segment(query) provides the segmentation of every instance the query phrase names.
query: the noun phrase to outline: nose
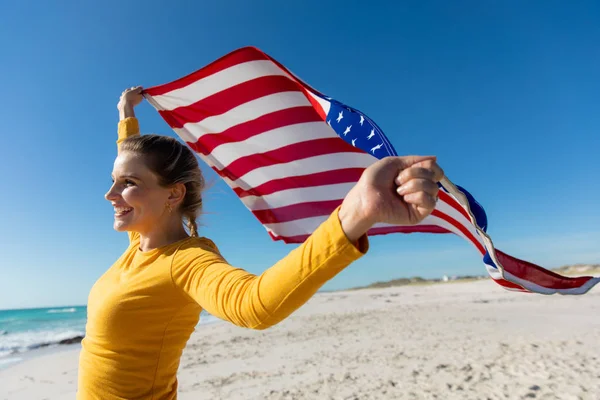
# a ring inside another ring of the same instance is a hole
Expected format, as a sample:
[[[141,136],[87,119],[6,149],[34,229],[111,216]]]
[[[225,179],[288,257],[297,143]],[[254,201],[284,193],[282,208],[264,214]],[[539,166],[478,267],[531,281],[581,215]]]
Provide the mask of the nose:
[[[119,197],[119,193],[117,191],[115,187],[117,185],[113,184],[110,188],[108,192],[104,196],[106,200],[111,201],[112,201],[118,198]]]

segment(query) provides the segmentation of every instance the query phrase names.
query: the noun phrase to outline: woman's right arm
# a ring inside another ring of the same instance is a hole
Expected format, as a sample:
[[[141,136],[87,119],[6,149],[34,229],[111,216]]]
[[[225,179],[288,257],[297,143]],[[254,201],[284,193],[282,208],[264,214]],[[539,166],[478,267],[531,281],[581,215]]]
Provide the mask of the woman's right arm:
[[[132,136],[136,136],[140,134],[139,124],[137,119],[135,116],[134,107],[138,105],[143,100],[142,91],[142,87],[133,87],[125,90],[122,94],[119,102],[117,108],[119,112],[118,137],[117,142],[117,147],[119,150],[120,143],[127,138]]]

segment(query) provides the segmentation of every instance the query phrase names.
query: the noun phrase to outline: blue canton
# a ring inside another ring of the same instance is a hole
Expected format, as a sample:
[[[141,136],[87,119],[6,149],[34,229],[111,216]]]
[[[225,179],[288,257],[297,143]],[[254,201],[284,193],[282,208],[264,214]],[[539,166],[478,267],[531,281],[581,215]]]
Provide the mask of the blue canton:
[[[351,145],[360,149],[366,153],[368,153],[379,159],[389,156],[397,156],[396,151],[379,127],[368,117],[359,111],[328,97],[324,97],[331,105],[326,121],[331,126],[338,136]]]

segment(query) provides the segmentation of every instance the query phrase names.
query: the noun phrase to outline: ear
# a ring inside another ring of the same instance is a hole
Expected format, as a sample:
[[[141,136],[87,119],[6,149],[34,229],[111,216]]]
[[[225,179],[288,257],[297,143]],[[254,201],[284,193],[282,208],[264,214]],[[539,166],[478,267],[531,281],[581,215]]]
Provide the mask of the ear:
[[[179,183],[174,185],[170,189],[170,193],[168,199],[168,201],[171,205],[173,209],[176,209],[183,201],[185,197],[186,192],[186,188],[184,184]]]

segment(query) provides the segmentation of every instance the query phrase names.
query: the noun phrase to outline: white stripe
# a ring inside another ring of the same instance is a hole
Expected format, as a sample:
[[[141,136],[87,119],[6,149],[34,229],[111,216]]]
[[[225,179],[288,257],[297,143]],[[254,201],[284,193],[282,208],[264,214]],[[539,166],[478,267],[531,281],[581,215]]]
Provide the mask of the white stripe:
[[[496,268],[484,262],[484,264],[489,275],[494,279],[503,279],[502,273]]]
[[[600,282],[600,277],[595,277],[587,281],[586,283],[579,287],[563,289],[558,289],[548,288],[518,277],[505,270],[503,278],[508,281],[521,286],[527,290],[532,292],[550,295],[551,294],[577,295],[586,293],[593,287]],[[485,264],[489,274],[495,279],[501,279],[502,275],[500,271],[487,264]]]
[[[285,126],[262,133],[243,141],[231,143],[227,143],[217,146],[209,155],[215,162],[215,166],[219,169],[225,168],[235,161],[243,157],[270,151],[289,145],[308,141],[316,139],[331,138],[339,138],[324,121],[317,121]]]
[[[341,202],[356,183],[350,182],[328,185],[284,190],[264,196],[249,196],[241,198],[242,202],[252,211],[264,210],[272,208],[276,208],[314,201],[323,201],[338,200]],[[477,248],[472,241],[457,228],[448,222],[436,216],[429,215],[418,225],[437,225],[461,237]],[[444,213],[448,210],[454,214],[460,214],[452,207],[440,201],[437,208]],[[311,231],[297,232],[292,235],[287,235],[273,231],[273,233],[279,236],[293,236],[307,234]],[[384,227],[395,226],[390,224],[378,224],[377,227]],[[462,213],[460,216],[464,222],[465,219]],[[287,224],[291,224],[296,221],[288,221]]]
[[[195,142],[204,135],[208,133],[220,133],[239,124],[254,120],[264,115],[274,112],[290,108],[304,106],[310,106],[310,102],[302,92],[283,92],[269,95],[244,103],[222,114],[213,116],[206,118],[199,122],[193,122],[187,123],[181,128],[176,128],[172,129],[185,141],[190,142]]]
[[[517,277],[505,271],[504,274],[504,279],[522,286],[528,290],[534,292],[544,294],[569,294],[574,295],[579,294],[583,294],[590,290],[594,285],[600,282],[600,278],[593,278],[588,281],[582,286],[568,289],[556,289],[548,288],[535,284],[531,282]]]
[[[502,286],[501,284],[502,289],[509,291],[525,293],[526,293],[530,292],[526,289],[521,287],[517,287],[517,288]],[[513,283],[515,282],[511,282],[503,278],[499,278],[508,282]],[[501,283],[497,282],[498,285],[501,285],[499,284]],[[497,281],[495,278],[494,281]]]
[[[247,196],[240,199],[250,210],[254,211],[277,208],[307,202],[320,201],[343,200],[349,191],[355,184],[355,182],[332,184],[312,187],[298,188],[283,190],[268,195],[260,196]]]
[[[338,153],[313,157],[284,164],[278,164],[256,169],[246,174],[235,181],[226,178],[222,179],[233,189],[240,187],[245,191],[272,180],[289,177],[345,168],[365,168],[378,160],[369,154],[357,153]],[[261,210],[280,207],[312,201],[342,200],[355,183],[340,184],[284,190],[265,196],[248,196],[240,199],[251,210]],[[469,230],[482,245],[481,239],[470,222],[459,212],[451,206],[440,200],[436,208],[455,219]],[[444,220],[430,215],[420,224],[427,225],[437,225],[461,237],[476,247],[474,243],[455,226]],[[289,233],[282,233],[273,228],[266,228],[278,236],[294,236],[308,234],[313,231],[300,230]],[[212,166],[216,166],[215,160],[208,156],[201,156],[206,163]],[[284,223],[284,231],[289,230],[288,226],[297,221],[289,221]],[[307,226],[313,226],[309,221]]]
[[[264,224],[265,228],[276,236],[282,237],[289,237],[309,234],[317,229],[329,216],[320,216],[282,223],[268,224]],[[510,282],[520,285],[530,291],[545,294],[552,294],[556,293],[565,294],[582,294],[587,292],[594,286],[600,282],[600,277],[593,278],[580,287],[567,289],[555,289],[547,288],[519,278],[505,271],[504,274],[504,279]],[[447,222],[431,216],[422,222],[422,224],[441,226],[451,231],[453,226],[448,226]],[[490,276],[494,279],[503,279],[502,275],[499,270],[489,265],[485,264],[487,270]],[[377,224],[373,227],[380,227],[393,226],[388,224]],[[524,291],[519,289],[504,288],[507,290]],[[426,220],[431,217],[430,221]]]
[[[196,81],[182,88],[176,89],[162,95],[151,96],[159,104],[163,110],[171,110],[182,107],[188,106],[215,94],[228,89],[236,85],[258,78],[266,76],[290,76],[282,70],[270,60],[256,60],[235,65],[211,75]]]
[[[449,231],[466,240],[468,243],[473,244],[461,231],[454,226],[448,222],[438,217],[430,215],[424,219],[420,224],[429,225],[436,225],[445,229]]]
[[[485,231],[475,226],[476,222],[473,212],[470,209],[469,203],[465,195],[461,192],[449,181],[447,177],[444,177],[441,182],[443,190],[461,206],[467,213],[470,217],[465,217],[460,213],[462,217],[456,219],[459,222],[469,230],[480,244],[482,244],[487,249],[494,248]],[[473,215],[473,222],[471,221],[471,215]],[[457,192],[453,194],[454,190]],[[457,196],[458,193],[461,196]]]
[[[240,199],[252,211],[283,207],[307,202],[318,201],[342,200],[354,185],[354,182],[344,183],[302,188],[297,188],[285,190],[262,196],[248,196]],[[458,211],[450,205],[440,200],[436,207],[436,209],[454,219],[468,230],[479,244],[484,245],[483,241],[472,224]],[[470,238],[463,234],[461,230],[440,218],[436,224],[462,237],[477,248]],[[421,224],[431,224],[425,221]],[[427,218],[434,218],[432,215]]]
[[[244,190],[249,190],[270,181],[278,179],[340,169],[351,168],[366,168],[378,160],[374,157],[364,153],[337,153],[333,154],[326,154],[281,164],[277,164],[254,169],[238,179],[233,181],[227,178],[222,179],[232,188],[240,187]]]
[[[356,183],[351,182],[344,183],[302,188],[297,188],[284,190],[263,196],[249,196],[241,198],[242,202],[252,211],[283,207],[307,202],[320,201],[342,200]],[[483,243],[474,228],[464,216],[451,206],[440,200],[435,208],[445,214],[455,219],[472,233],[478,242],[483,245]],[[444,228],[456,234],[475,246],[477,248],[473,242],[456,227],[443,219],[430,215],[420,224],[425,225],[433,224]],[[381,225],[384,226],[393,226],[391,225]]]
[[[499,279],[498,276],[502,276],[505,280],[521,286],[527,291],[545,294],[584,294],[600,281],[600,278],[594,278],[589,280],[583,285],[579,287],[568,289],[553,289],[544,287],[527,280],[519,278],[506,271],[497,258],[493,244],[490,237],[484,231],[480,230],[483,241],[490,256],[496,265],[497,269],[485,263],[488,272],[492,278]],[[468,203],[466,196],[462,195],[458,189],[445,177],[442,183],[449,192],[455,192],[453,198],[463,198],[458,202],[468,208]],[[521,291],[518,289],[504,288],[508,290],[514,290]]]
[[[320,216],[305,218],[279,223],[263,224],[265,228],[276,236],[287,237],[311,234],[323,222],[330,216],[326,215],[324,216]],[[464,238],[464,236],[451,225],[435,216],[430,215],[417,225],[432,225],[439,226]],[[386,227],[392,227],[398,225],[380,223],[374,225],[373,228]]]
[[[450,230],[443,224],[447,224],[446,222],[434,216],[430,215],[423,220],[423,221],[413,226],[424,225],[435,225]],[[404,226],[402,225],[391,224],[385,223],[378,223],[373,226],[375,228],[382,228],[398,226]]]
[[[447,203],[439,200],[436,209],[452,218],[457,221],[460,225],[464,226],[472,235],[479,244],[484,245],[482,238],[480,237],[471,221],[468,219],[461,213],[453,207]]]
[[[275,235],[278,236],[288,237],[302,235],[310,234],[320,226],[329,216],[328,214],[324,216],[310,217],[287,222],[267,224],[263,224],[264,227]]]
[[[328,101],[314,94],[309,88],[305,88],[310,96],[320,104],[324,111],[324,112],[326,116],[329,112],[331,107],[331,103]]]
[[[583,285],[579,287],[564,289],[554,289],[541,286],[527,280],[519,278],[512,274],[504,270],[504,277],[500,271],[500,270],[486,263],[484,263],[489,275],[494,279],[502,279],[521,286],[526,290],[520,289],[513,289],[504,287],[503,289],[521,291],[529,291],[544,294],[570,294],[574,295],[579,294],[583,294],[590,290],[594,285],[600,282],[600,278],[592,278]]]

